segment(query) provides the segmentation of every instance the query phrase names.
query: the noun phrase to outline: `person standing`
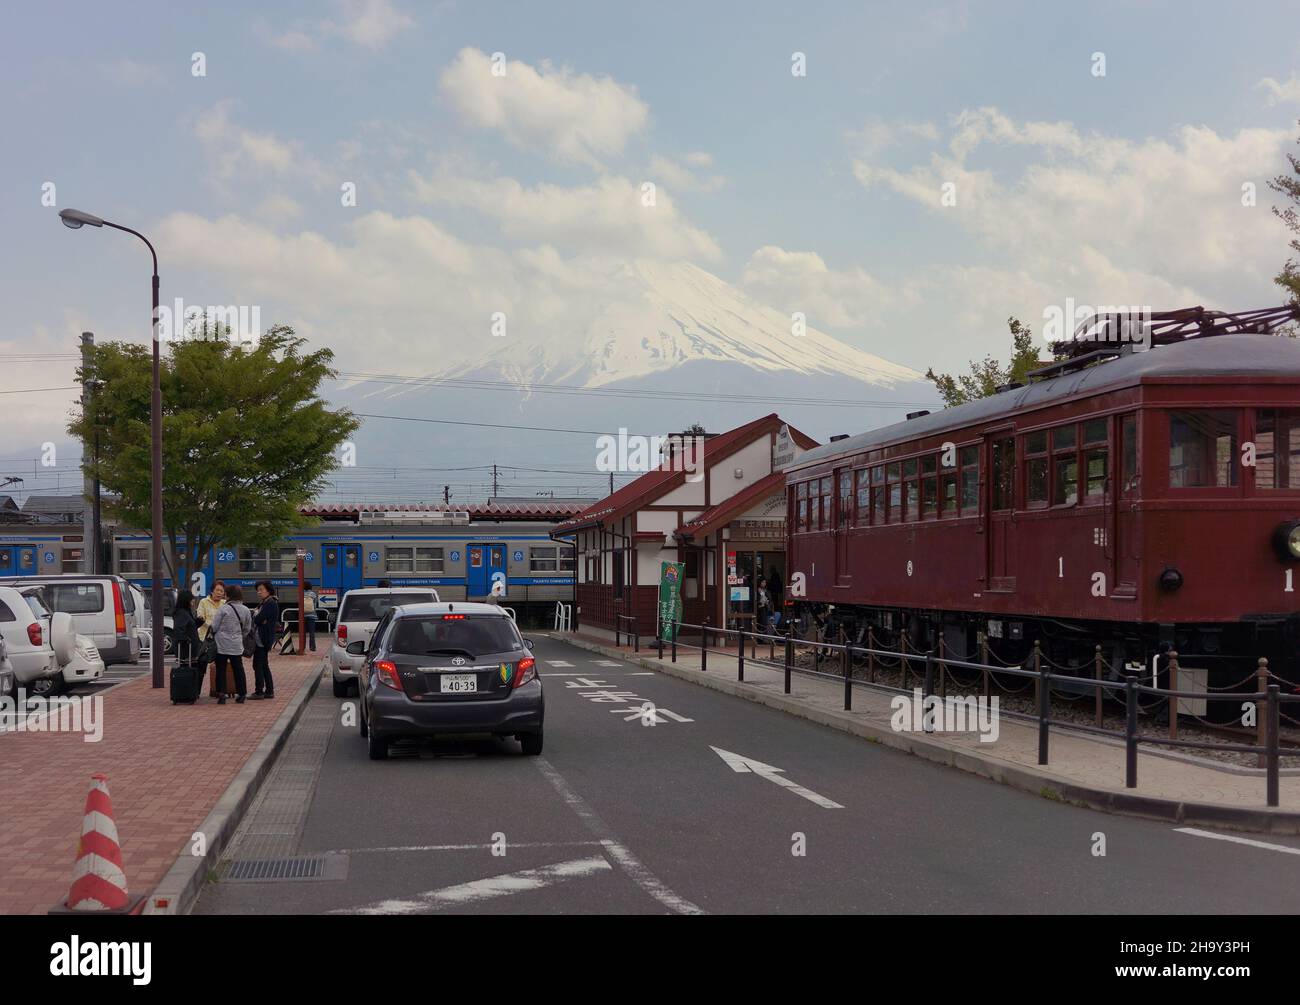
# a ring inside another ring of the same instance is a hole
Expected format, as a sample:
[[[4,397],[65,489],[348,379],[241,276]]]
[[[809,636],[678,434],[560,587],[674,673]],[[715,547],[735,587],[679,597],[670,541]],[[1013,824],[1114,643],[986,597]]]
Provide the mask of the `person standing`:
[[[253,628],[252,614],[242,602],[242,591],[238,585],[232,583],[226,592],[226,602],[217,611],[211,629],[216,645],[216,676],[223,681],[227,666],[233,671],[236,703],[245,703],[247,684],[243,660],[245,638]],[[221,692],[217,704],[225,705],[227,694]]]
[[[307,580],[304,584],[303,603],[303,609],[300,616],[303,620],[307,643],[312,652],[316,651],[317,612],[320,606],[320,599],[314,590],[311,582]]]
[[[179,662],[192,663],[197,659],[200,646],[199,621],[193,610],[193,596],[190,591],[180,590],[175,601],[173,613],[173,634],[175,650]]]
[[[271,582],[264,579],[256,584],[256,590],[260,603],[254,618],[256,638],[253,660],[255,691],[251,698],[258,700],[274,698],[274,687],[269,662],[269,651],[274,642],[276,630],[280,619],[278,600]]]
[[[214,581],[210,593],[199,601],[197,612],[199,624],[199,636],[204,646],[211,648],[207,655],[208,662],[216,663],[215,641],[212,637],[213,626],[217,612],[226,602],[226,590],[224,582],[218,579]],[[210,684],[209,696],[221,698],[227,692],[225,675],[214,670]]]
[[[779,626],[784,615],[783,600],[783,584],[778,570],[773,566],[767,582],[767,589],[773,613],[773,626]]]

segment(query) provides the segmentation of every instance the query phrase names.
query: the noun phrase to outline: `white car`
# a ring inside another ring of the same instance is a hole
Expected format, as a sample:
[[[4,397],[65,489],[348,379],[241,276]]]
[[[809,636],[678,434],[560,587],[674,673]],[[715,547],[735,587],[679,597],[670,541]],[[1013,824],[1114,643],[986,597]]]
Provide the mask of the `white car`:
[[[138,591],[120,576],[108,575],[65,574],[4,579],[0,584],[24,589],[32,585],[42,587],[46,605],[54,611],[71,615],[75,631],[92,638],[106,663],[137,663],[139,653],[139,640],[137,636],[137,617],[143,617],[137,603]]]
[[[351,643],[368,641],[379,621],[394,607],[410,604],[439,602],[437,591],[431,588],[365,588],[348,591],[340,602],[337,622],[329,657],[334,697],[345,697],[355,685],[364,656],[348,654],[347,649]]]
[[[71,659],[75,646],[75,634],[70,616],[64,612],[51,613],[42,600],[39,587],[20,588],[0,585],[0,634],[4,637],[9,661],[13,668],[16,688],[24,688],[30,693],[47,693],[58,689],[60,682],[59,675],[62,665]]]
[[[86,636],[77,633],[73,652],[68,662],[62,666],[61,673],[65,684],[70,685],[98,681],[105,673],[105,665],[93,640]]]
[[[16,691],[16,685],[14,671],[8,657],[6,644],[2,636],[0,636],[0,696],[8,695]]]

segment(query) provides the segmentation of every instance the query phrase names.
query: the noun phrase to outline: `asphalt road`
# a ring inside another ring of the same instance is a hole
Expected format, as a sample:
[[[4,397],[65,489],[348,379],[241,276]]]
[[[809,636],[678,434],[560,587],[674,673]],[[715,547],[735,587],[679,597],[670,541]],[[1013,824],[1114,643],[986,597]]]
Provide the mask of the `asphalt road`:
[[[523,913],[888,913],[1295,913],[1300,907],[1300,838],[1266,837],[1262,847],[1181,832],[1167,824],[1102,814],[1026,794],[667,676],[608,660],[534,632],[547,697],[544,755],[525,758],[514,741],[468,740],[418,745],[385,762],[371,762],[355,725],[342,723],[346,704],[321,687],[309,710],[322,722],[319,750],[273,784],[307,786],[296,831],[274,812],[274,797],[245,821],[244,828],[288,835],[297,855],[329,854],[346,869],[346,879],[213,883],[199,900],[198,913],[428,912]],[[781,769],[780,783],[761,770],[736,771],[716,749]],[[1093,854],[1104,835],[1105,856]]]

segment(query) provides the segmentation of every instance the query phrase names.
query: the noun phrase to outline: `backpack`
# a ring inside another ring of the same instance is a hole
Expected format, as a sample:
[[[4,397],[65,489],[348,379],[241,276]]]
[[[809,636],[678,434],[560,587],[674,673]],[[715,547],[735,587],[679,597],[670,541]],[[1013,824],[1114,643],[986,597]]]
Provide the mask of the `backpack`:
[[[315,601],[313,595],[310,593],[305,593],[303,600],[303,609],[304,613],[309,614],[315,613]]]

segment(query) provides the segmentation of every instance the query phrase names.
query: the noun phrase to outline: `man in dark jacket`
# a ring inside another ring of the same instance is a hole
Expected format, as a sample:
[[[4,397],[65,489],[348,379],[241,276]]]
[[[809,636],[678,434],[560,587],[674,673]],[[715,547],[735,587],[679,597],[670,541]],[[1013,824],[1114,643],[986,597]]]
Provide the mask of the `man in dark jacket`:
[[[278,601],[271,582],[263,580],[255,585],[260,604],[254,617],[256,642],[253,660],[255,683],[255,693],[250,697],[255,700],[274,698],[274,686],[269,664],[269,651],[274,642],[280,618]]]

